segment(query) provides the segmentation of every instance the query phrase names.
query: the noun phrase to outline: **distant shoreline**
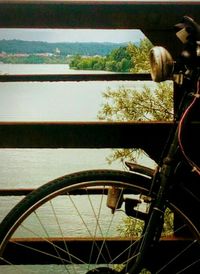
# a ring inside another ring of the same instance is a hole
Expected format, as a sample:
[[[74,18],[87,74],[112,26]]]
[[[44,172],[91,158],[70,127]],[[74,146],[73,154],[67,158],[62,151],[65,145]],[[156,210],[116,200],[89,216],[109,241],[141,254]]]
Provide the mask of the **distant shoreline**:
[[[3,55],[18,55],[22,57],[29,57],[26,55],[33,55],[43,57],[59,56],[62,57],[64,56],[70,58],[68,57],[76,55],[87,56],[94,56],[96,55],[105,56],[113,50],[122,46],[127,46],[128,43],[118,43],[96,42],[72,42],[54,43],[35,41],[13,40],[0,40],[0,57],[3,57]]]

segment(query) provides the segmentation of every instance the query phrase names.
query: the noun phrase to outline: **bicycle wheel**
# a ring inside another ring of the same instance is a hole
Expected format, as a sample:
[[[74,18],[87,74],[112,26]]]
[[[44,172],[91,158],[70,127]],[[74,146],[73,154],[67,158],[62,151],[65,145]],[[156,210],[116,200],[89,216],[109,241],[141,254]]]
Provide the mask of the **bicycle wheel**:
[[[151,181],[150,177],[128,172],[109,170],[95,170],[76,173],[53,180],[29,194],[18,204],[11,211],[2,222],[0,229],[0,241],[1,273],[17,273],[81,273],[127,273],[126,263],[137,257],[137,247],[143,228],[151,201],[147,195]],[[175,271],[177,262],[188,256],[192,252],[199,252],[199,246],[194,238],[182,243],[181,248],[176,249],[177,254],[170,244],[173,246],[174,239],[171,235],[171,239],[167,245],[169,257],[162,252],[167,241],[163,239],[149,259],[141,273],[169,273],[169,269],[173,269],[172,273],[187,273],[181,271],[187,267],[182,262],[181,269]],[[169,208],[185,220],[185,224],[178,228],[179,231],[187,225],[195,232],[195,228],[186,216],[175,206],[169,203]],[[164,224],[163,238],[174,233],[173,222],[173,213],[168,211],[168,224]],[[192,257],[191,267],[199,258]]]

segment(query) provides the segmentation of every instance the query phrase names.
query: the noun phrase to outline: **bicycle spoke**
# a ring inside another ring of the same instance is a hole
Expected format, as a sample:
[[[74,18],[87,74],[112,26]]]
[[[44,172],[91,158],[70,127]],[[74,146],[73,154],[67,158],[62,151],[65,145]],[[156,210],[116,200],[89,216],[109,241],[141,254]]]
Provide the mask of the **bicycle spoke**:
[[[146,192],[139,186],[133,184],[132,176],[129,183],[123,183],[124,179],[129,181],[124,173],[114,172],[112,176],[110,172],[105,172],[104,176],[100,173],[91,171],[89,177],[87,171],[77,175],[77,182],[75,177],[70,175],[63,179],[59,179],[54,183],[49,185],[53,187],[52,195],[47,184],[47,198],[42,194],[39,193],[38,198],[30,205],[27,197],[28,207],[24,209],[23,204],[21,215],[26,216],[23,222],[17,219],[11,226],[4,229],[7,236],[7,231],[11,231],[11,238],[5,238],[10,242],[22,248],[27,254],[35,252],[34,261],[38,258],[41,263],[50,263],[55,272],[61,270],[65,273],[85,274],[90,271],[97,271],[100,266],[111,271],[121,271],[128,272],[128,266],[133,265],[140,253],[139,246],[144,236],[142,232],[145,222],[145,217],[144,213],[148,210],[151,200],[145,200]],[[162,273],[175,264],[178,259],[182,258],[181,254],[191,253],[189,246],[184,246],[183,250],[171,258],[164,259],[164,264],[155,264],[147,265],[148,273]],[[111,209],[107,207],[108,203],[107,196],[109,188],[113,186],[121,190],[117,191],[115,208]],[[170,220],[164,230],[163,237],[180,231],[189,224],[179,226],[174,232],[173,221],[173,215],[170,215]],[[197,257],[186,266],[182,262],[180,267],[174,271],[180,272],[191,268],[200,262]],[[12,265],[12,253],[5,257],[1,255],[4,260],[3,264]],[[24,266],[20,266],[23,270],[36,267],[40,269],[40,265],[28,266],[29,259]],[[18,214],[18,208],[12,212],[12,218]],[[61,191],[55,189],[56,183],[61,185]],[[80,245],[85,245],[83,249],[76,248],[80,240]],[[175,209],[175,214],[180,212],[171,206],[171,210]],[[138,175],[133,175],[133,177],[138,179]],[[150,178],[145,178],[148,184]],[[120,200],[120,207],[116,206]],[[140,177],[143,183],[144,177]],[[142,271],[145,272],[145,265]],[[65,185],[62,180],[66,180]],[[186,217],[180,213],[178,215]],[[127,216],[129,214],[135,217]],[[22,262],[25,258],[21,258]],[[125,205],[125,202],[130,203]]]
[[[46,238],[40,236],[40,235],[33,231],[29,228],[26,227],[21,224],[22,227],[26,230],[30,232],[39,239],[44,241],[45,242],[49,243],[55,249],[59,250],[65,254],[70,256],[71,257],[75,259],[81,263],[81,264],[85,264],[85,262],[81,260],[77,257],[70,253],[69,253],[65,250],[54,243],[52,241],[48,240],[48,237]],[[20,245],[29,249],[31,249],[43,254],[46,254],[48,256],[53,257],[57,259],[60,259],[60,256],[56,256],[51,254],[51,253],[41,251],[26,245],[18,243],[14,241],[14,243]],[[63,259],[66,263],[70,263],[70,261],[63,258],[62,258],[61,262]]]
[[[156,272],[157,274],[160,273],[172,263],[174,262],[181,256],[197,242],[197,240],[195,240],[186,247],[182,250],[174,257],[168,262],[159,270]]]
[[[47,231],[47,230],[43,224],[36,211],[34,211],[34,213],[38,220],[42,228],[45,233],[47,238],[49,238],[50,237]],[[64,267],[65,265],[65,264],[62,258],[61,258],[57,248],[54,244],[53,246],[55,251],[58,257],[58,259],[59,257],[61,261],[63,265]],[[52,202],[50,201],[51,206],[52,206]]]
[[[55,209],[53,205],[53,203],[51,199],[50,202],[49,202],[51,206],[53,213],[54,216],[57,224],[59,228],[60,234],[62,237],[65,248],[66,251],[69,256],[70,260],[71,264],[72,262],[71,255],[70,255],[66,242],[64,238],[63,232],[60,225],[57,214],[56,215]],[[69,272],[66,267],[66,266],[63,261],[61,257],[61,260],[63,264],[64,265],[67,272],[69,273]],[[73,263],[72,266],[74,267]],[[75,273],[75,268],[74,271]]]
[[[139,239],[136,241],[135,241],[125,249],[117,256],[110,262],[111,264],[115,262],[115,260],[116,260],[121,257],[121,256],[132,248],[140,241],[140,239],[142,239],[142,237]],[[132,254],[132,256],[128,257],[127,260],[124,261],[124,263],[128,262],[132,259],[138,256],[139,253],[135,254]]]
[[[195,265],[195,264],[200,263],[200,257],[199,259],[195,261],[183,269],[176,273],[177,274],[183,273],[187,270]]]
[[[93,241],[92,245],[92,249],[93,251],[95,246],[96,247],[98,251],[98,255],[99,253],[107,264],[107,261],[104,256],[105,255],[101,253],[101,249],[97,243],[96,240],[96,236],[98,235],[95,235],[97,232],[97,228],[99,228],[100,232],[102,232],[99,224],[99,220],[95,217],[96,213],[93,212],[95,218],[93,219],[96,220],[96,228],[95,226],[96,233],[94,234],[92,232],[89,228],[86,222],[83,217],[81,211],[80,213],[79,209],[75,203],[75,202],[72,198],[70,194],[69,197],[69,198],[77,213],[79,218],[81,219],[81,221],[86,229],[90,237]],[[89,200],[92,210],[94,210],[94,206],[93,208],[91,200],[90,198]],[[90,256],[89,260],[91,261],[91,257],[92,253],[90,251]],[[89,262],[88,266],[89,268],[89,264],[90,264]],[[103,237],[103,232],[102,235]]]
[[[105,239],[104,235],[102,231],[101,226],[99,222],[100,217],[103,203],[103,199],[105,187],[104,185],[103,189],[103,193],[101,194],[100,205],[98,208],[98,214],[96,215],[95,209],[92,202],[90,195],[88,195],[88,199],[91,205],[92,210],[95,217],[96,222],[94,235],[93,238],[94,239],[91,250],[90,255],[90,261],[91,259],[94,248],[95,243],[96,245],[96,239],[98,228],[101,236]],[[99,249],[98,256],[97,256],[95,264],[97,264],[100,256],[104,259],[105,263],[107,264],[106,260],[101,252],[103,245],[103,243],[106,241],[104,240],[103,241],[102,245]],[[107,251],[109,254],[109,251],[107,247]]]
[[[112,259],[108,246],[107,248],[106,239],[109,235],[110,230],[113,222],[114,216],[114,214],[112,214],[108,225],[107,228],[106,233],[105,231],[105,236],[103,235],[104,240],[103,240],[100,250],[99,255],[96,260],[96,262],[97,264],[101,255],[102,257],[103,253],[100,251],[102,251],[105,245],[106,249],[106,250],[109,257],[109,262],[113,260]],[[121,189],[121,192],[119,196],[119,201],[123,192]],[[118,203],[120,201],[116,202]],[[117,207],[117,203],[116,206]]]

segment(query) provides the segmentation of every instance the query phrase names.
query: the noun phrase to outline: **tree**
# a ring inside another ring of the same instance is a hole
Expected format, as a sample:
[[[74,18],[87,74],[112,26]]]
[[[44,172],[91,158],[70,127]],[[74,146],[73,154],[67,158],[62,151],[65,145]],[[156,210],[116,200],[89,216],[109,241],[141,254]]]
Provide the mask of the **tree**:
[[[117,121],[170,121],[173,117],[173,101],[172,82],[166,82],[158,84],[152,83],[151,86],[144,85],[142,90],[133,89],[122,86],[117,90],[113,90],[109,88],[103,94],[104,102],[101,109],[98,114],[98,120]],[[132,148],[130,149],[114,149],[111,154],[107,159],[108,163],[112,164],[111,163],[116,160],[120,160],[122,163],[125,160],[136,161],[142,150]]]
[[[146,38],[142,40],[138,46],[135,45],[130,43],[127,48],[127,50],[132,57],[132,62],[133,66],[130,70],[130,72],[137,73],[151,72],[150,71],[150,67],[149,58],[149,52],[153,45],[152,44],[147,38]]]
[[[149,82],[149,85],[143,85],[142,89],[132,88],[126,88],[122,86],[115,90],[108,88],[103,94],[104,102],[101,109],[98,114],[98,118],[101,120],[118,121],[154,121],[163,120],[168,121],[173,118],[173,91],[171,82],[166,82],[158,84]],[[131,45],[128,46],[128,50],[132,58],[132,66],[131,71],[135,73],[146,72],[150,72],[149,55],[149,51],[152,46],[152,44],[146,39],[141,42],[139,46]],[[122,236],[141,236],[144,228],[144,222],[141,220],[127,216],[121,223],[118,228],[118,230]],[[125,160],[137,161],[138,156],[142,151],[138,149],[131,148],[129,149],[119,149],[113,150],[112,154],[106,159],[110,163],[116,160],[124,161]],[[165,213],[162,235],[164,236],[173,233],[173,227],[174,219],[173,214],[168,208]],[[145,269],[140,273],[149,274],[150,272]],[[121,269],[122,265],[117,265],[116,269]]]
[[[81,56],[79,55],[75,55],[71,61],[70,63],[70,67],[72,68],[76,68],[78,65],[81,59]]]
[[[83,56],[76,56],[71,60],[70,64],[70,68],[78,69],[97,70],[101,70],[117,72],[129,72],[132,67],[132,59],[131,52],[129,52],[128,47],[119,47],[119,48],[112,50],[111,53],[106,56]]]
[[[126,88],[123,86],[119,87],[116,91],[109,88],[103,93],[104,103],[101,110],[99,111],[98,116],[99,120],[118,121],[131,121],[135,120],[140,121],[154,121],[163,120],[168,121],[172,119],[173,115],[173,108],[172,85],[170,82],[166,82],[148,86],[144,85],[142,90],[138,91],[137,89]]]
[[[149,84],[142,87],[142,89],[132,88],[126,88],[122,86],[115,90],[108,88],[103,94],[104,101],[101,109],[98,114],[98,119],[112,121],[170,121],[173,117],[173,95],[171,82],[166,82],[158,84],[149,82]],[[150,72],[149,51],[153,45],[146,38],[137,46],[129,43],[127,50],[132,57],[132,66],[131,71],[135,73],[142,72]],[[124,161],[125,160],[137,161],[138,156],[141,154],[141,150],[132,148],[130,149],[119,149],[113,150],[112,154],[107,159],[108,163],[111,163],[116,160]],[[116,49],[113,54],[119,56],[119,53]]]

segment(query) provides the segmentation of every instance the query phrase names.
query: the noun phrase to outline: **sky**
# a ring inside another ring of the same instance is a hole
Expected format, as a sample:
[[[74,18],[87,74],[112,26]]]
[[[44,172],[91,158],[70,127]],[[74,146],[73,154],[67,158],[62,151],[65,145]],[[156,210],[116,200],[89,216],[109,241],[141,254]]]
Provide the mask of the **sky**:
[[[127,42],[134,42],[139,41],[144,38],[144,34],[139,30],[110,30],[78,29],[77,30],[71,29],[36,29],[38,30],[32,29],[0,29],[0,39],[4,39],[8,40],[13,39],[17,39],[31,41],[35,41],[58,42],[112,42],[116,43]]]

